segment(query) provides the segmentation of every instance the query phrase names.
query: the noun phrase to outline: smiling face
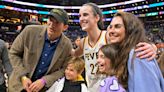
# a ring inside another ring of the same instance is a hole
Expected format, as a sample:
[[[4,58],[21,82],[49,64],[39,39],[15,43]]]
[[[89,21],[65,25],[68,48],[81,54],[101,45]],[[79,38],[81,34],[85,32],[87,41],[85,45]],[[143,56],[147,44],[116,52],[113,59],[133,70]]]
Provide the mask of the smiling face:
[[[97,60],[98,64],[99,72],[106,74],[108,74],[106,73],[110,70],[110,66],[111,60],[106,57],[101,50],[98,52],[98,59]]]
[[[99,20],[99,16],[97,15],[96,17],[94,14],[91,6],[87,5],[83,5],[85,6],[82,6],[79,12],[79,15],[80,25],[82,29],[82,30],[86,31],[96,26],[98,26],[97,23]]]
[[[60,22],[57,21],[54,17],[50,16],[48,18],[47,25],[48,23],[47,32],[49,40],[53,40],[52,41],[54,40],[61,35],[62,32],[68,28],[68,25],[64,25],[64,23]]]
[[[118,43],[122,42],[125,37],[125,29],[123,21],[121,17],[119,16],[117,16],[113,18],[110,24],[107,29],[107,39],[109,43]]]
[[[67,68],[65,70],[65,76],[67,80],[76,81],[78,77],[79,74],[75,68],[73,64],[68,64]]]

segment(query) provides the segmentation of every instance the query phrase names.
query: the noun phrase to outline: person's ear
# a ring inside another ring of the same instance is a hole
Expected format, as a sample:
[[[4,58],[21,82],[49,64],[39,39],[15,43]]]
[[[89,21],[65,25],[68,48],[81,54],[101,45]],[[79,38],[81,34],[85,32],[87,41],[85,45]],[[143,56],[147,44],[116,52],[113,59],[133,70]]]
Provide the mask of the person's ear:
[[[97,23],[100,19],[100,17],[97,13],[96,18]]]
[[[69,26],[68,25],[64,25],[64,30],[63,31],[67,30]]]
[[[80,75],[83,73],[84,69],[82,70],[77,74],[81,74]]]

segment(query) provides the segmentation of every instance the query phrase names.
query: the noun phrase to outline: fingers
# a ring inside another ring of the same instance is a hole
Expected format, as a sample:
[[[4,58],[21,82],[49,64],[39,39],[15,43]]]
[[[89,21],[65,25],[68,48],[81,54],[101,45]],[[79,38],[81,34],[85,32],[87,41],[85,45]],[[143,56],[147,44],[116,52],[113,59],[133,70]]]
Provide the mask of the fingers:
[[[44,86],[44,85],[39,78],[38,80],[37,80],[30,85],[29,88],[32,92],[39,92]]]
[[[32,92],[37,92],[38,90],[37,85],[34,83],[32,83],[29,88]]]
[[[153,60],[156,56],[156,54],[153,54],[152,57],[148,58],[148,61]]]
[[[31,84],[32,83],[30,79],[26,77],[22,80],[22,81],[24,89],[28,92],[31,92],[29,88],[29,87]]]
[[[137,56],[142,59],[142,58],[146,58],[149,59],[154,58],[153,55],[155,54],[152,52],[147,53],[143,51],[139,53],[138,52]]]
[[[142,50],[138,51],[138,52],[136,56],[140,58],[144,58],[148,57],[154,53],[150,51],[152,50],[148,49],[144,49],[146,50]]]
[[[135,52],[142,51],[151,47],[151,45],[147,43],[143,42],[138,43],[136,46],[138,47],[134,50],[137,51]]]
[[[137,45],[137,49],[136,47],[135,51],[138,52],[136,56],[140,58],[147,58],[149,60],[153,60],[151,59],[155,58],[156,54],[156,50],[155,52],[153,45],[143,42],[142,42],[138,44]]]
[[[31,90],[27,87],[25,88],[27,92],[31,92]]]

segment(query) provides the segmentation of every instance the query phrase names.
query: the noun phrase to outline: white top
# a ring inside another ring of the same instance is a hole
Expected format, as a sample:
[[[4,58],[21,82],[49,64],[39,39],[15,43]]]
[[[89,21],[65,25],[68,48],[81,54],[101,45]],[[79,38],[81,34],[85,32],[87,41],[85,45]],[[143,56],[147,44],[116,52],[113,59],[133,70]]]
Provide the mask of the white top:
[[[98,70],[97,61],[99,48],[104,45],[107,44],[106,38],[105,37],[106,31],[101,31],[100,37],[99,38],[97,42],[94,47],[91,46],[88,41],[88,37],[87,36],[84,40],[84,50],[83,48],[84,52],[85,67],[86,71],[86,79],[89,91],[92,92],[98,92],[99,90],[99,86],[102,79],[102,76],[100,75],[96,75],[96,74]]]

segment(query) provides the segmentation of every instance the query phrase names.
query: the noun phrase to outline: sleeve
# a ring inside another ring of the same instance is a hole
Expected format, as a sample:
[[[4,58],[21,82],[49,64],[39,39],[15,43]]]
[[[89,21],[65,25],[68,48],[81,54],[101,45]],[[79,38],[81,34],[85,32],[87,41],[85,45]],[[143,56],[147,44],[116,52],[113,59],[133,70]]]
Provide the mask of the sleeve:
[[[123,88],[121,84],[120,85],[116,77],[114,76],[110,76],[105,79],[101,81],[100,86],[100,92],[126,92],[124,88]]]
[[[65,78],[63,78],[59,79],[59,80],[54,82],[54,84],[45,92],[61,92],[64,86]]]
[[[5,47],[5,43],[3,44],[4,46],[3,45],[2,56],[2,62],[4,66],[6,73],[7,71],[8,77],[10,75],[12,71],[12,67],[10,62],[8,54],[8,50],[6,46]]]
[[[132,50],[129,55],[128,66],[128,71],[129,75],[127,76],[129,76],[128,81],[128,91],[130,92],[164,92],[164,91],[162,91],[163,89],[163,84],[164,84],[162,75],[157,63],[155,59],[151,61],[149,61],[146,59],[140,59],[135,57],[135,55],[133,58],[134,52],[134,50]]]
[[[10,50],[9,55],[10,61],[13,68],[13,72],[18,73],[14,76],[16,76],[20,77],[26,75],[28,73],[25,67],[24,66],[23,62],[24,48],[24,39],[26,39],[27,32],[28,28],[26,27],[16,38],[13,43]]]
[[[54,84],[45,92],[54,92],[56,90],[56,86],[57,87],[59,82],[58,81],[54,82]]]

